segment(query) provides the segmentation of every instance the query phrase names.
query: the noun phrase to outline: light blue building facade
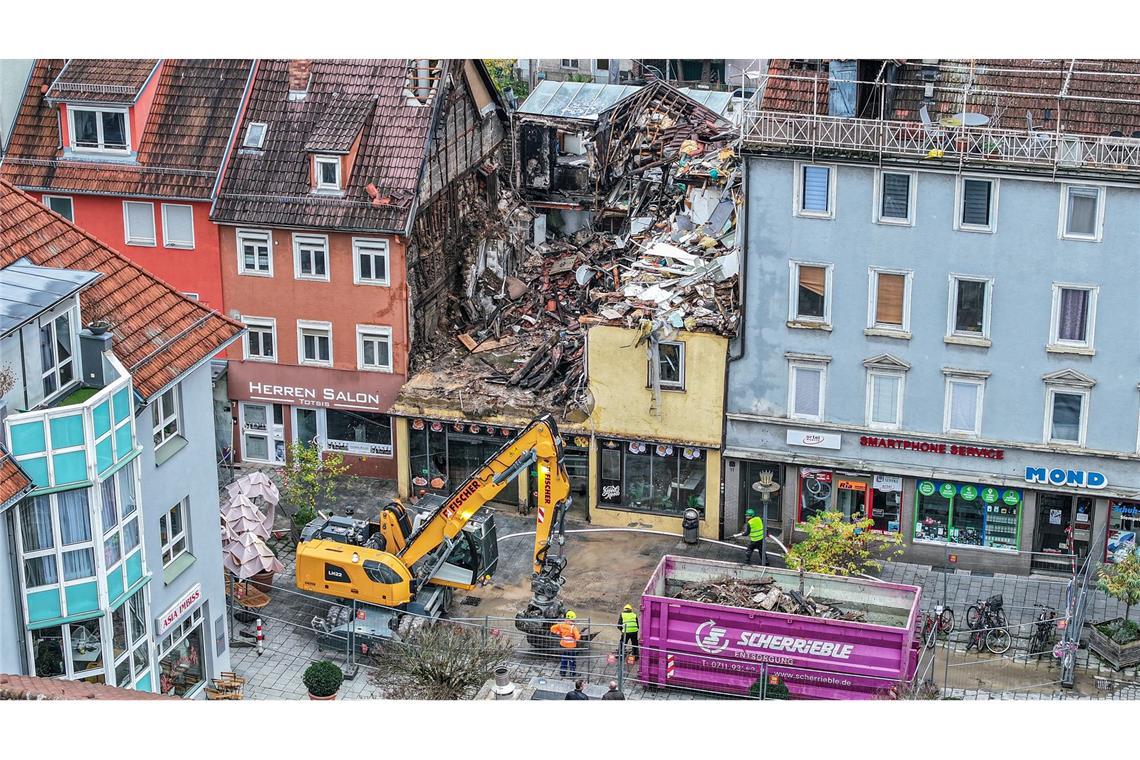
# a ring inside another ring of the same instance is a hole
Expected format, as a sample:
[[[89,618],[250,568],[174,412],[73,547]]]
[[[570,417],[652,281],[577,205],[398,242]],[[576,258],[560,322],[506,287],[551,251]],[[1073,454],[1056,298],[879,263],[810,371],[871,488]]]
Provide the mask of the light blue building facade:
[[[884,150],[886,131],[874,119],[871,151],[853,132],[845,149],[812,148],[809,129],[791,140],[768,119],[747,142],[745,324],[731,351],[726,408],[725,533],[736,532],[745,508],[763,506],[752,486],[764,470],[773,472],[783,491],[768,507],[772,532],[794,541],[799,524],[822,509],[872,516],[877,530],[899,532],[909,561],[1000,572],[1068,572],[1085,557],[1113,562],[1137,528],[1140,497],[1140,188],[1133,167],[1096,167],[1055,160],[1060,143],[1048,134],[1050,167],[1014,166],[972,156],[949,162],[925,145],[914,152]],[[839,120],[805,115],[800,123],[824,130]],[[794,124],[795,117],[781,114],[779,124]]]

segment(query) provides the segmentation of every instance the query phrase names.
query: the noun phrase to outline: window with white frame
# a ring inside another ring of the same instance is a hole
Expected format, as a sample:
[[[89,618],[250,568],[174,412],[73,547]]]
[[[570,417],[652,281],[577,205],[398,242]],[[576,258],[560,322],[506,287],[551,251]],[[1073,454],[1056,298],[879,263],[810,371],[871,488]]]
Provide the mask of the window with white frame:
[[[74,215],[73,198],[66,196],[60,196],[44,195],[42,199],[44,205],[69,221],[74,222]]]
[[[1104,187],[1089,185],[1066,185],[1062,185],[1059,233],[1061,238],[1088,241],[1100,241],[1102,238]]]
[[[869,274],[868,328],[875,330],[906,334],[910,332],[910,309],[912,272],[901,270],[891,270],[871,268]]]
[[[560,68],[567,69],[579,69],[579,59],[560,59]]]
[[[354,270],[354,283],[358,284],[379,285],[385,286],[389,285],[389,250],[388,241],[383,239],[364,239],[354,238],[352,242],[353,248]]]
[[[299,355],[303,364],[332,365],[332,358],[331,335],[332,327],[330,322],[318,322],[297,320],[298,331]]]
[[[866,423],[869,427],[894,430],[901,428],[905,377],[902,371],[868,368],[867,373],[866,406],[865,411]]]
[[[328,240],[327,236],[293,234],[293,241],[295,272],[295,279],[304,279],[329,281],[328,253]]]
[[[342,190],[341,179],[341,159],[337,156],[313,156],[316,189],[322,191],[338,191]]]
[[[1047,387],[1046,398],[1045,442],[1081,446],[1085,446],[1088,402],[1091,394],[1090,389],[1075,386],[1053,385]]]
[[[111,613],[112,643],[115,665],[115,676],[114,685],[126,688],[137,687],[139,682],[145,679],[149,680],[150,666],[149,644],[147,634],[147,611],[144,591],[140,589]]]
[[[159,528],[162,558],[162,564],[164,568],[170,565],[173,561],[187,552],[188,546],[186,521],[187,517],[187,499],[183,499],[161,516]]]
[[[658,384],[660,388],[668,390],[685,390],[685,342],[657,342],[657,362]],[[653,388],[654,367],[652,359],[648,363],[648,377],[647,386]]]
[[[392,372],[392,363],[391,328],[386,326],[364,325],[356,325],[357,337],[358,369],[373,371]]]
[[[1054,283],[1052,287],[1052,306],[1049,350],[1062,352],[1066,351],[1091,352],[1094,347],[1095,321],[1097,298],[1099,289],[1097,286]]]
[[[180,435],[180,402],[177,391],[177,385],[167,390],[151,403],[152,432],[155,450],[176,437]]]
[[[947,336],[980,339],[988,339],[990,334],[990,320],[993,278],[982,278],[950,274],[949,289],[949,307]]]
[[[789,380],[788,413],[789,418],[816,421],[822,421],[825,414],[826,382],[827,362],[818,360],[789,360]]]
[[[985,379],[980,377],[947,373],[945,393],[943,431],[949,433],[956,433],[976,436],[981,434],[982,413]]]
[[[795,323],[813,323],[829,325],[831,321],[831,297],[832,265],[791,261],[790,266],[789,321]]]
[[[834,218],[835,177],[836,169],[832,165],[797,164],[794,187],[794,211],[797,216],[820,218]]]
[[[243,148],[261,149],[263,145],[267,130],[267,123],[252,122],[247,125],[247,129],[243,141]]]
[[[147,202],[133,202],[127,201],[123,203],[124,209],[125,240],[128,245],[156,246],[156,239],[154,209],[154,204]]]
[[[193,207],[185,204],[172,204],[162,203],[162,210],[164,241],[164,247],[193,249],[195,245],[193,218]]]
[[[998,186],[998,180],[978,177],[962,176],[957,181],[955,226],[958,230],[976,232],[994,232],[996,228],[996,221]]]
[[[276,347],[276,322],[274,318],[266,318],[243,315],[242,320],[247,328],[245,340],[245,354],[244,358],[250,360],[275,362],[277,358]]]
[[[68,107],[71,149],[82,151],[117,153],[124,154],[130,152],[130,135],[126,109],[99,109]]]
[[[77,378],[75,370],[74,354],[75,348],[75,309],[70,309],[53,317],[41,318],[39,323],[42,378],[44,398],[49,397],[72,384]]]
[[[273,275],[271,243],[271,237],[270,232],[247,230],[236,231],[239,274],[269,276]]]
[[[876,212],[875,221],[885,224],[913,225],[916,190],[916,175],[908,172],[882,171],[878,173]]]

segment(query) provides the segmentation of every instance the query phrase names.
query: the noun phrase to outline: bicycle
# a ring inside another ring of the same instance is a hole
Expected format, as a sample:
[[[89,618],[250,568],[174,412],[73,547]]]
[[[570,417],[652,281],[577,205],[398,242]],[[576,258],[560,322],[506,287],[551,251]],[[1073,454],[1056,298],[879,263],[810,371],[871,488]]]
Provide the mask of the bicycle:
[[[1060,660],[1062,671],[1071,670],[1074,666],[1075,654],[1080,645],[1074,641],[1061,640],[1054,645],[1052,652],[1054,657]]]
[[[980,653],[983,645],[992,653],[1000,655],[1008,651],[1012,645],[1012,635],[1005,626],[1003,620],[999,620],[997,611],[991,608],[989,601],[981,602],[975,625],[971,626],[972,630],[965,652],[976,646]]]
[[[1051,650],[1057,626],[1057,614],[1055,610],[1043,604],[1034,604],[1042,610],[1037,614],[1035,621],[1035,629],[1031,637],[1027,654],[1034,654],[1039,661],[1042,656]]]
[[[932,633],[936,627],[939,634],[948,636],[954,629],[954,615],[952,610],[939,605],[935,607],[934,615],[928,612],[924,613],[924,619],[922,633],[924,640],[929,640]]]
[[[988,607],[1001,626],[1006,626],[1006,621],[1003,610],[1003,598],[1001,594],[996,594],[985,600],[980,600],[974,605],[969,606],[966,613],[966,617],[967,625],[972,629],[976,628],[983,608]]]

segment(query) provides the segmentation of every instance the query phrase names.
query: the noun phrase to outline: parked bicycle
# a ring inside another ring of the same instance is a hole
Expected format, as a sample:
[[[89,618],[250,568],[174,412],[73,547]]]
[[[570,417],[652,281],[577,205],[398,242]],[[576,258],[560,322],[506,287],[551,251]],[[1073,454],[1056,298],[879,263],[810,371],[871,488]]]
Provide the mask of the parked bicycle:
[[[985,607],[989,607],[992,614],[995,615],[1001,626],[1006,626],[1006,621],[1003,610],[1003,597],[999,594],[992,596],[985,600],[980,600],[975,604],[968,607],[966,614],[966,619],[968,627],[972,629],[977,628],[981,615],[981,610]]]
[[[951,609],[939,605],[935,607],[933,616],[930,612],[924,613],[924,621],[922,630],[923,640],[929,641],[932,633],[936,628],[939,635],[948,635],[954,630],[954,615]]]
[[[1010,632],[1005,626],[1004,617],[1000,615],[1002,604],[1002,599],[1000,595],[996,595],[987,600],[980,601],[971,627],[972,631],[966,649],[967,653],[971,648],[976,647],[980,653],[983,646],[992,653],[1000,655],[1008,651],[1012,644],[1012,636]],[[969,613],[966,621],[970,621]]]
[[[1034,630],[1030,640],[1028,654],[1036,656],[1039,661],[1044,654],[1051,653],[1057,627],[1057,614],[1055,610],[1043,604],[1035,604],[1040,610],[1035,619]]]

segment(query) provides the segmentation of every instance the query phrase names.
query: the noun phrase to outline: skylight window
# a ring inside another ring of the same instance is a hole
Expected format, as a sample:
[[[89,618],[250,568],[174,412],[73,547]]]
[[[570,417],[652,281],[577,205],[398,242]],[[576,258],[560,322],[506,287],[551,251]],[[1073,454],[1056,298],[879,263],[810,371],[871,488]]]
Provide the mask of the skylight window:
[[[243,147],[258,149],[262,148],[267,130],[267,124],[254,122],[248,125],[243,142]]]

